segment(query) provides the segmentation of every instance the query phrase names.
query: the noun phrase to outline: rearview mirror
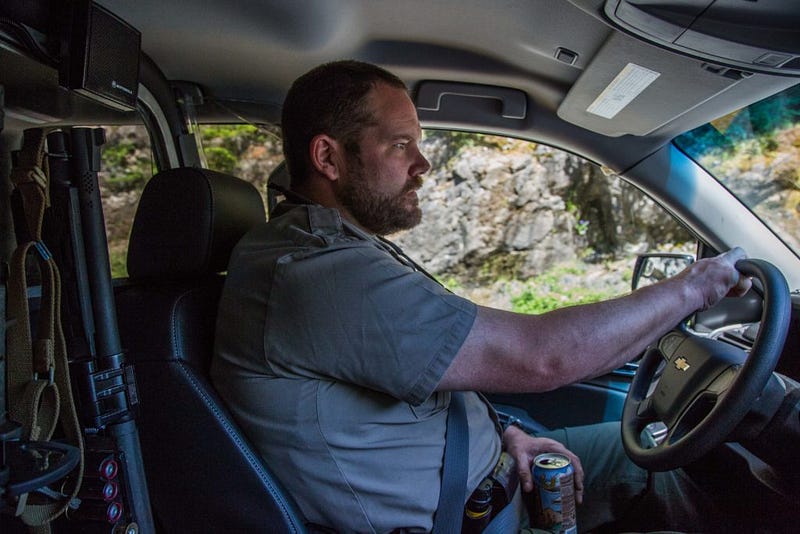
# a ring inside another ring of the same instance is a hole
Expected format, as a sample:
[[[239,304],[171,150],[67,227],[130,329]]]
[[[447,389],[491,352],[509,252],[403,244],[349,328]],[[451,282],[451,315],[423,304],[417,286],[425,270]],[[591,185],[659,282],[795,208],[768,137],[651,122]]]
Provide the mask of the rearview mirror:
[[[668,278],[677,274],[694,262],[694,257],[689,254],[660,253],[638,255],[634,268],[632,280],[632,290],[653,284],[661,280]]]

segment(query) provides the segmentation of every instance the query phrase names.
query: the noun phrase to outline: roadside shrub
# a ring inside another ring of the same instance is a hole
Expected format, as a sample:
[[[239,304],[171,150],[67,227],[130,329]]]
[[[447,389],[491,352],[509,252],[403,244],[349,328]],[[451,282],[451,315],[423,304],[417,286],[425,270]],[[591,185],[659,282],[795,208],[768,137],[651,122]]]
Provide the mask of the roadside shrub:
[[[142,151],[134,142],[122,141],[117,144],[107,144],[102,151],[102,168],[104,177],[103,184],[111,193],[121,193],[136,190],[141,190],[146,182],[152,175],[152,164],[149,151]]]
[[[616,295],[611,291],[587,287],[574,283],[575,278],[585,274],[581,268],[570,266],[559,266],[530,280],[526,284],[526,289],[516,296],[511,297],[512,311],[520,313],[533,314],[542,314],[556,309],[579,304],[586,304],[608,299]]]

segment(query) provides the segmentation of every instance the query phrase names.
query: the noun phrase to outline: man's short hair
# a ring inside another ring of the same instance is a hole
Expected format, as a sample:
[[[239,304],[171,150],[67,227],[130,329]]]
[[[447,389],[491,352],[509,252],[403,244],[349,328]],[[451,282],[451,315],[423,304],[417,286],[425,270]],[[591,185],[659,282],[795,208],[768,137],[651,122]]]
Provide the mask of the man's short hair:
[[[349,154],[357,154],[361,131],[372,123],[373,118],[367,106],[367,94],[379,82],[407,90],[403,81],[393,74],[378,66],[354,60],[342,60],[321,65],[308,72],[296,80],[288,92],[283,105],[282,118],[283,151],[293,186],[299,185],[306,181],[310,173],[309,144],[315,135],[326,134],[341,142]]]

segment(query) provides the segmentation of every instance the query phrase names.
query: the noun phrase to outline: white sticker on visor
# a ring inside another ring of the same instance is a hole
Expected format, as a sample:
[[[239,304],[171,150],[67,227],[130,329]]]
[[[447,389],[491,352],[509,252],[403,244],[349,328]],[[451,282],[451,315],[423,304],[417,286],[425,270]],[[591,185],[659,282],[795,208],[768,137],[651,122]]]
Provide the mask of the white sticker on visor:
[[[617,114],[652,83],[655,79],[659,77],[660,73],[629,62],[587,109],[588,112],[609,119],[613,118]]]

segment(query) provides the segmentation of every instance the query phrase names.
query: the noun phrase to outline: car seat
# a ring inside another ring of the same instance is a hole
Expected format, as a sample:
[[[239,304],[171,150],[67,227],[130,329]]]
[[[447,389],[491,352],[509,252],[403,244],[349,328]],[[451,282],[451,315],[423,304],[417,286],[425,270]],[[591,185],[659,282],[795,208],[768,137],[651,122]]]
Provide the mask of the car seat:
[[[282,191],[290,189],[291,184],[291,180],[286,161],[283,160],[272,170],[268,178],[267,185],[267,204],[268,214],[272,213],[277,205],[284,197]]]
[[[127,263],[130,278],[115,289],[120,331],[128,362],[135,366],[140,411],[137,421],[153,513],[157,527],[165,532],[306,532],[298,508],[239,428],[210,383],[209,368],[212,355],[217,306],[230,253],[242,235],[255,224],[265,219],[263,201],[254,186],[237,178],[209,170],[194,168],[179,168],[162,172],[153,177],[144,189],[132,227]]]

